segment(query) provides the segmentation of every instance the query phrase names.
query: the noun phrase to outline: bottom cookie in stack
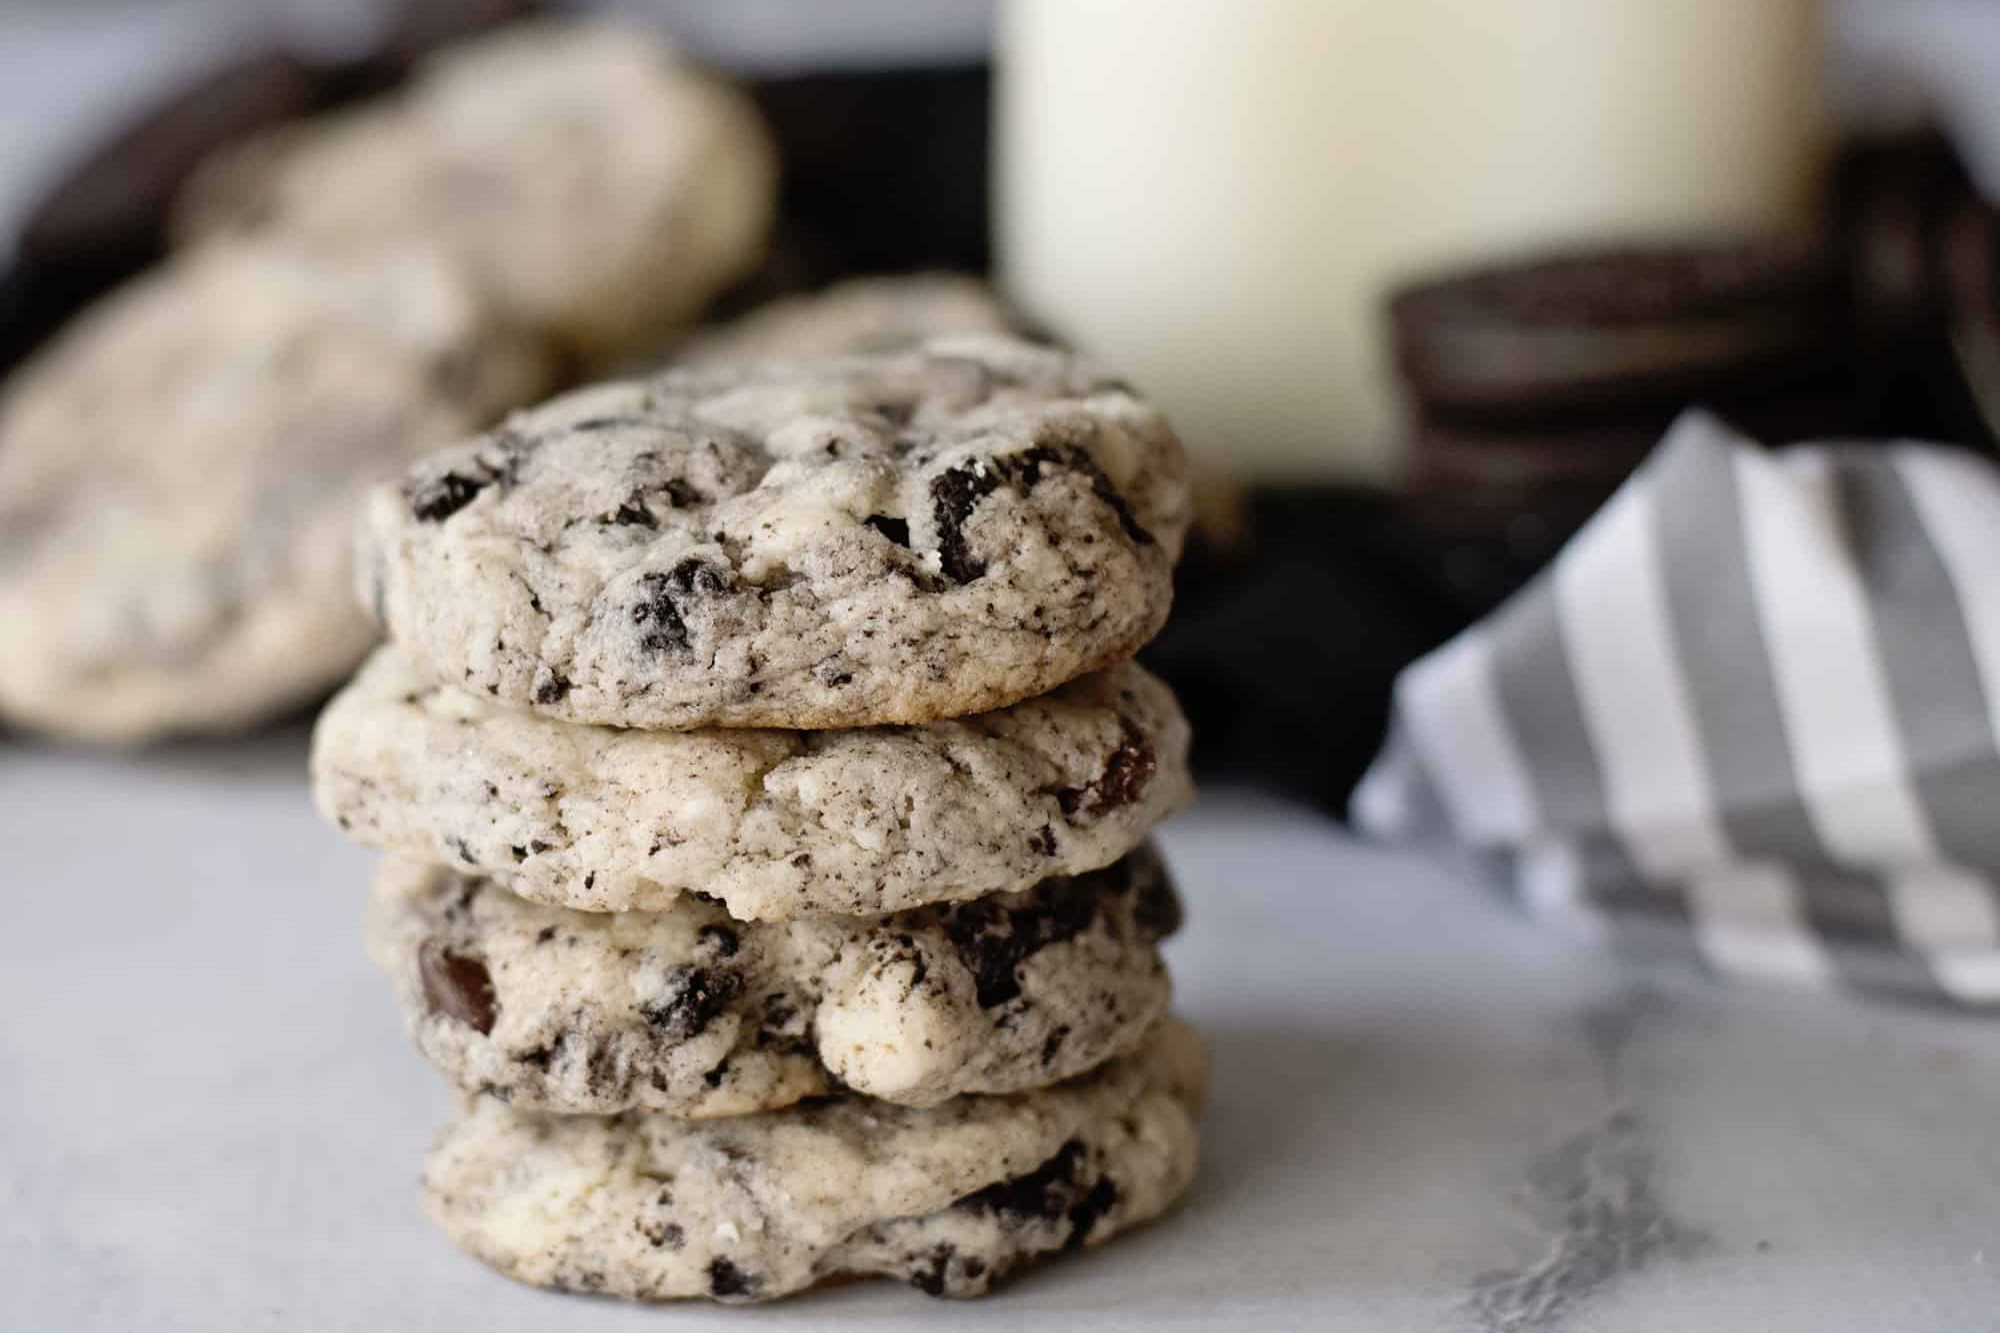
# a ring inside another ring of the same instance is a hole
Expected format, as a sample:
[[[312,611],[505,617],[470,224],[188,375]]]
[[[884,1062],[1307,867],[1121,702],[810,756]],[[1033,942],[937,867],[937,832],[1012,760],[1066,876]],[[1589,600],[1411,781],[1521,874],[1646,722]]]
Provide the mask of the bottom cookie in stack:
[[[847,1275],[895,1276],[935,1295],[972,1296],[1037,1256],[1097,1245],[1165,1211],[1192,1181],[1205,1058],[1195,1031],[1170,1018],[1137,1051],[1063,1084],[1005,1096],[963,1096],[929,1108],[903,1107],[849,1094],[751,1116],[700,1122],[644,1111],[608,1118],[554,1116],[519,1110],[490,1095],[471,1095],[431,1153],[425,1173],[426,1208],[455,1243],[506,1275],[531,1284],[650,1300],[702,1297],[731,1302],[765,1301]]]

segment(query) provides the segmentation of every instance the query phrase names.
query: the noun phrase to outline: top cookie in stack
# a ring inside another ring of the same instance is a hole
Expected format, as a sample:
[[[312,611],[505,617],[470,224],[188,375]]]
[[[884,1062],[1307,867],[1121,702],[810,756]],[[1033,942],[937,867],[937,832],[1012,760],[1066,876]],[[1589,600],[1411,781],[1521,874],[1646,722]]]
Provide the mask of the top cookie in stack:
[[[370,947],[396,979],[421,1048],[470,1098],[426,1175],[431,1212],[459,1245],[522,1280],[634,1296],[765,1300],[843,1273],[889,1273],[938,1294],[974,1294],[1031,1257],[1102,1241],[1168,1207],[1192,1178],[1200,1048],[1165,1016],[1169,988],[1157,944],[1179,924],[1178,904],[1145,834],[1189,799],[1186,725],[1167,687],[1127,660],[1163,622],[1190,506],[1183,454],[1162,417],[1127,387],[1068,354],[983,335],[870,354],[696,364],[564,395],[418,467],[370,497],[360,545],[361,590],[392,639],[321,719],[313,763],[320,806],[351,836],[392,853],[370,905]],[[590,1176],[594,1202],[554,1184]]]
[[[1061,353],[1006,340],[963,339],[897,355],[672,370],[652,380],[610,383],[563,396],[462,448],[433,456],[400,486],[374,495],[365,521],[368,596],[391,636],[436,678],[552,718],[625,727],[846,727],[933,721],[1008,705],[1130,656],[1163,624],[1190,508],[1183,455],[1165,421],[1121,383]]]

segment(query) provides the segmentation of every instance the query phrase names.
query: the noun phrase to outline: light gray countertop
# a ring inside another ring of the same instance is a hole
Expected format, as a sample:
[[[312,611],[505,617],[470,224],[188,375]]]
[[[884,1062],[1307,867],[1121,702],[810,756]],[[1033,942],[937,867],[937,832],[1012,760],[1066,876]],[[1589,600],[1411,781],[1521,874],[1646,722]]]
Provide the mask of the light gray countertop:
[[[1164,831],[1191,913],[1171,952],[1182,1008],[1210,1037],[1214,1071],[1201,1178],[1183,1209],[1147,1232],[1021,1281],[988,1302],[946,1307],[903,1287],[860,1285],[763,1311],[653,1311],[517,1288],[455,1253],[416,1208],[417,1162],[446,1105],[445,1090],[405,1041],[388,987],[363,958],[356,919],[370,859],[318,823],[306,804],[301,731],[253,742],[114,759],[0,744],[0,878],[9,914],[0,949],[0,1328],[68,1333],[180,1329],[366,1331],[720,1328],[962,1328],[1444,1330],[1502,1333],[1732,1329],[1949,1333],[2000,1328],[2000,1023],[1632,974],[1541,932],[1443,870],[1350,843],[1323,820],[1257,797],[1219,792]]]

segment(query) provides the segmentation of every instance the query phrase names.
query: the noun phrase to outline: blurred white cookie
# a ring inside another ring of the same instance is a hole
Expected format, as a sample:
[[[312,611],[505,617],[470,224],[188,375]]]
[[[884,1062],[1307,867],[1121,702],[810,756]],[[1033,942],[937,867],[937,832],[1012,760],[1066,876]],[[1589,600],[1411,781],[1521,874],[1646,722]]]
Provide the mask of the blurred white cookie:
[[[665,327],[690,320],[713,294],[757,264],[775,206],[776,158],[757,111],[741,91],[685,61],[657,33],[612,22],[550,19],[511,27],[444,52],[398,96],[279,130],[222,154],[199,171],[182,198],[175,226],[184,238],[252,228],[391,244],[407,239],[442,246],[462,264],[496,307],[517,324],[590,356],[632,348]]]
[[[238,729],[312,701],[351,670],[375,635],[351,594],[352,519],[364,488],[428,450],[475,430],[502,409],[546,391],[550,368],[538,351],[499,332],[451,264],[422,248],[359,251],[246,239],[187,251],[97,303],[15,374],[0,395],[0,691],[0,717],[54,733],[109,742]]]
[[[1019,332],[1019,323],[989,287],[972,277],[946,273],[922,273],[898,276],[871,276],[846,280],[815,293],[786,297],[752,310],[730,322],[698,331],[673,350],[671,360],[680,365],[709,365],[721,362],[768,361],[908,350],[930,339],[954,335],[1005,335]]]

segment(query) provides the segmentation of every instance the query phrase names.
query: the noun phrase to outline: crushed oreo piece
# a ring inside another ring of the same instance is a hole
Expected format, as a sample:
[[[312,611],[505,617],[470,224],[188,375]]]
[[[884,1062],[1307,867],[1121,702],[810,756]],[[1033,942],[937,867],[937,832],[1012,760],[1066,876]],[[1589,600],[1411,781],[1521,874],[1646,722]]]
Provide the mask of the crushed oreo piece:
[[[913,1269],[908,1279],[910,1284],[931,1297],[939,1297],[944,1294],[950,1265],[957,1252],[955,1246],[948,1242],[941,1242],[929,1253],[927,1266]]]
[[[742,978],[734,971],[683,966],[674,969],[669,979],[669,993],[662,998],[649,1001],[640,1008],[641,1017],[667,1040],[688,1041],[701,1032],[735,1000],[742,988]]]
[[[970,583],[987,572],[985,563],[974,556],[966,542],[963,528],[979,502],[1001,485],[1000,473],[983,463],[971,463],[953,467],[933,478],[929,488],[939,535],[939,552],[942,569],[949,578],[960,584]]]
[[[1128,732],[1126,738],[1108,758],[1100,775],[1084,787],[1061,789],[1056,793],[1059,805],[1066,817],[1080,812],[1094,818],[1135,803],[1143,797],[1146,787],[1157,768],[1157,756],[1150,744],[1136,734]]]
[[[752,1296],[762,1284],[762,1279],[754,1274],[747,1273],[726,1257],[717,1257],[709,1263],[708,1272],[711,1295],[719,1299],[727,1299]]]
[[[908,522],[903,519],[877,514],[868,517],[865,521],[866,526],[876,531],[898,546],[909,548],[911,539]]]
[[[536,704],[549,705],[561,702],[568,694],[572,685],[565,676],[544,665],[538,671],[533,686],[533,697]]]
[[[635,495],[623,500],[610,517],[609,522],[614,525],[623,526],[637,526],[651,530],[658,527],[657,521],[645,505],[642,497]]]
[[[438,476],[406,483],[402,494],[413,516],[421,522],[441,523],[461,510],[492,486],[511,486],[519,460],[516,454],[519,441],[503,434],[495,442],[495,449]]]
[[[1110,508],[1126,535],[1141,545],[1152,545],[1155,539],[1139,524],[1128,503],[1089,453],[1078,446],[1041,444],[1009,457],[965,463],[947,470],[931,480],[930,491],[939,537],[939,555],[944,574],[960,584],[970,583],[985,573],[986,565],[972,553],[965,539],[964,526],[980,502],[1005,484],[1031,491],[1049,472],[1066,471],[1084,476],[1096,498]]]
[[[1073,938],[1087,929],[1097,915],[1101,880],[1093,876],[1045,880],[1027,906],[1009,907],[990,899],[975,899],[953,905],[942,914],[945,933],[974,977],[977,999],[982,1008],[994,1008],[1014,1000],[1022,993],[1017,972],[1022,961],[1045,948]]]
[[[659,653],[686,651],[690,645],[682,608],[691,598],[719,596],[734,585],[730,573],[707,562],[691,557],[683,560],[664,573],[649,573],[639,580],[642,596],[631,612],[633,623],[641,627],[640,644],[646,651]]]
[[[1080,1248],[1103,1215],[1117,1202],[1117,1188],[1107,1179],[1101,1177],[1085,1187],[1085,1149],[1081,1141],[1072,1139],[1037,1169],[1025,1175],[987,1187],[958,1201],[956,1208],[1022,1219],[1050,1221],[1066,1217],[1071,1228],[1063,1246],[1066,1251]]]
[[[638,1224],[638,1229],[654,1247],[678,1251],[685,1245],[685,1231],[679,1223],[655,1219],[642,1219]]]
[[[1012,462],[1024,485],[1030,489],[1040,481],[1044,469],[1073,471],[1085,477],[1095,497],[1112,510],[1125,534],[1140,545],[1153,545],[1154,538],[1137,520],[1124,496],[1119,492],[1093,457],[1081,447],[1038,445],[1021,454]]]
[[[425,940],[418,949],[419,976],[428,1013],[445,1016],[466,1024],[482,1034],[490,1033],[497,1017],[497,1001],[490,975],[483,960],[476,956],[458,953],[434,940]]]
[[[1053,1029],[1045,1040],[1040,1055],[1041,1063],[1045,1066],[1052,1064],[1072,1030],[1068,1025],[1060,1025]]]

